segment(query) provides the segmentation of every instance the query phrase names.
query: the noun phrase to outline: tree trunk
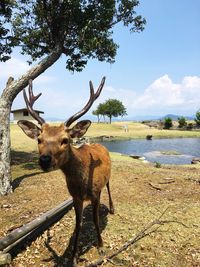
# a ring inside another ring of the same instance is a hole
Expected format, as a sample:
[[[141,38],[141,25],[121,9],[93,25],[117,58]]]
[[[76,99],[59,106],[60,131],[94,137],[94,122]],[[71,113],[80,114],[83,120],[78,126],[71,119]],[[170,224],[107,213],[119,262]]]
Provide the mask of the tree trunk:
[[[111,121],[112,117],[113,116],[109,115],[109,120],[111,125]]]
[[[4,89],[0,98],[0,195],[5,195],[12,192],[11,180],[10,157],[10,116],[11,106],[13,101],[19,92],[21,91],[28,85],[29,79],[34,79],[37,77],[58,60],[62,53],[61,48],[57,47],[54,51],[36,65],[31,68],[26,74],[22,76],[17,80],[15,81],[11,78],[8,80],[6,88]]]
[[[0,99],[0,195],[4,195],[8,193],[12,192],[11,181],[11,177],[10,158],[10,112],[11,106],[4,101],[5,100]]]

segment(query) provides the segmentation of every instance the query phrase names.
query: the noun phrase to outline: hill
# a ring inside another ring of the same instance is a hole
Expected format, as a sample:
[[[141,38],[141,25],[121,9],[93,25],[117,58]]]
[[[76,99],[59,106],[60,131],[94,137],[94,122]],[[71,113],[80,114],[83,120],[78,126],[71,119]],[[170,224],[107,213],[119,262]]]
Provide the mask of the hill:
[[[170,118],[174,121],[177,121],[179,117],[180,118],[182,116],[186,118],[186,120],[194,120],[194,116],[188,116],[178,115],[172,114],[168,114],[160,118],[160,120],[164,120],[166,118]]]

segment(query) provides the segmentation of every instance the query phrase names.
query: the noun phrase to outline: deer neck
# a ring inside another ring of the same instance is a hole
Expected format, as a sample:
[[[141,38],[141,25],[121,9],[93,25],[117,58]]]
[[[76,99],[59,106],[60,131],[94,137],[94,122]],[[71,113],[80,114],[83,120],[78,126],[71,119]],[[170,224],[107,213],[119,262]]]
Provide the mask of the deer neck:
[[[73,176],[81,172],[82,170],[82,162],[81,153],[80,155],[79,150],[71,145],[69,146],[68,157],[67,156],[66,161],[61,167],[61,169],[65,175],[69,176]]]

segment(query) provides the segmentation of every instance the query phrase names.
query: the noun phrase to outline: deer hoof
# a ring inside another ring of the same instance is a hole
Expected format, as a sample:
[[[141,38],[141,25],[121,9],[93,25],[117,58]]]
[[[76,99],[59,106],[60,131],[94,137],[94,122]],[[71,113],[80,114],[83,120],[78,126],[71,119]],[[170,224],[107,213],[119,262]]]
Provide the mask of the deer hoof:
[[[77,265],[77,258],[75,257],[72,262],[72,267],[76,267]]]
[[[98,250],[99,255],[101,256],[105,256],[105,251],[103,247],[99,247]]]
[[[114,214],[114,207],[111,207],[110,210],[110,214]]]

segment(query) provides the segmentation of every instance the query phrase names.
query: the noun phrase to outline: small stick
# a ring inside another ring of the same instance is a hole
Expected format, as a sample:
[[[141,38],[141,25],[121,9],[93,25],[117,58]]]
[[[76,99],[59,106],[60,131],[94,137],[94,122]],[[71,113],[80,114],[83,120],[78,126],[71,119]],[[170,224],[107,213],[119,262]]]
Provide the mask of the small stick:
[[[160,187],[156,186],[149,182],[148,184],[153,188],[160,191],[162,190]]]
[[[180,222],[173,220],[161,220],[161,219],[166,212],[168,208],[167,207],[161,215],[160,215],[158,219],[156,219],[150,223],[143,229],[137,234],[135,236],[125,243],[117,250],[113,253],[98,260],[85,266],[86,267],[96,267],[101,265],[109,261],[111,261],[111,259],[123,251],[127,249],[130,245],[134,244],[141,239],[145,237],[150,235],[152,233],[156,232],[162,225],[170,223],[176,223],[180,224],[185,227],[189,227],[187,226],[181,222]],[[152,227],[156,225],[158,225],[156,228],[151,230]]]
[[[167,181],[159,182],[159,184],[167,184],[174,183],[176,181],[174,180],[171,180]]]

